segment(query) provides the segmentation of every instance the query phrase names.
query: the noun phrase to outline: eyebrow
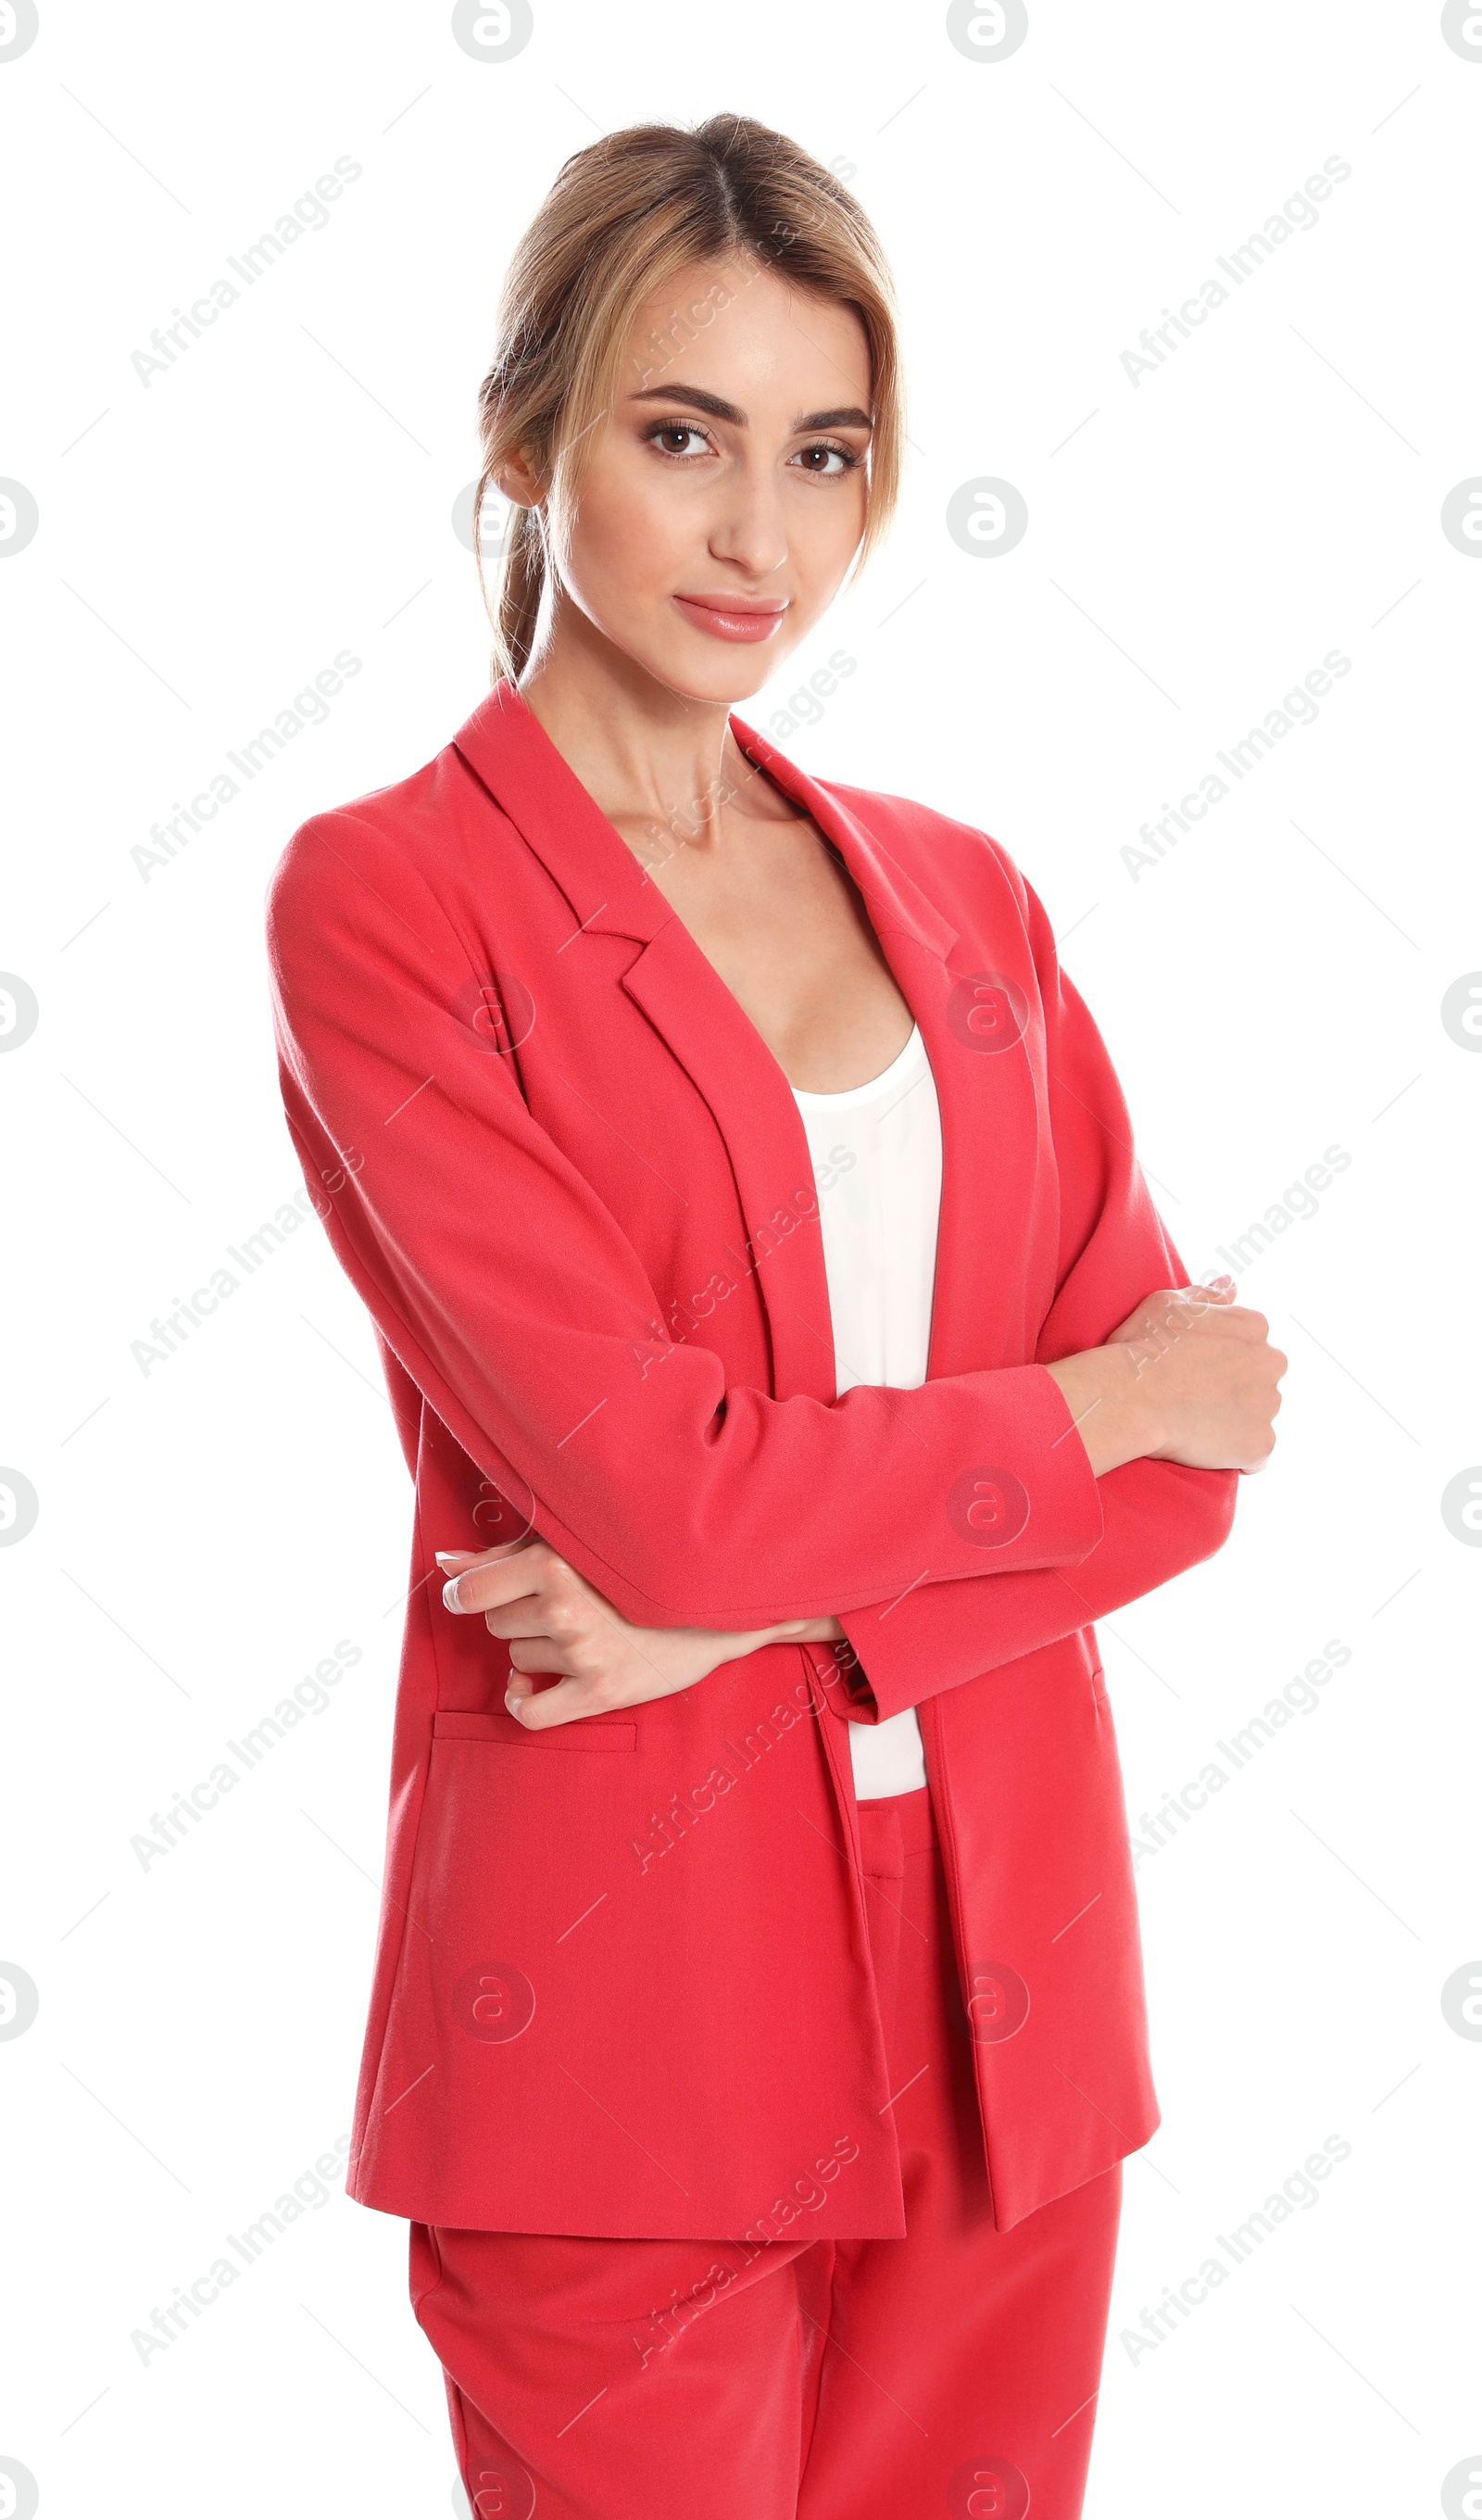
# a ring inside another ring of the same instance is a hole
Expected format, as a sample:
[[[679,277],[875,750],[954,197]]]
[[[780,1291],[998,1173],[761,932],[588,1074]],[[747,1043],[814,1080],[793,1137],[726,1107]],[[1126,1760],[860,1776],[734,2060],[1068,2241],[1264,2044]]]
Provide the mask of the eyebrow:
[[[639,402],[686,403],[698,408],[713,417],[738,427],[746,427],[746,416],[739,407],[704,389],[683,384],[638,389],[628,398]],[[843,406],[799,417],[792,423],[792,433],[798,433],[830,428],[857,427],[871,429],[873,425],[869,414],[856,406]]]

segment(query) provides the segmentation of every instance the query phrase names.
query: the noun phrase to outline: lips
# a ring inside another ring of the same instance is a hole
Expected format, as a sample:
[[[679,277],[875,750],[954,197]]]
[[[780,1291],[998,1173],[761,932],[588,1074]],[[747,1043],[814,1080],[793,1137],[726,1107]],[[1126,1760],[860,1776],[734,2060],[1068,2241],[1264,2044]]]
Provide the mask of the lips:
[[[707,635],[732,642],[758,643],[776,633],[787,608],[785,601],[764,605],[748,605],[718,597],[710,599],[678,595],[673,599],[685,617]]]

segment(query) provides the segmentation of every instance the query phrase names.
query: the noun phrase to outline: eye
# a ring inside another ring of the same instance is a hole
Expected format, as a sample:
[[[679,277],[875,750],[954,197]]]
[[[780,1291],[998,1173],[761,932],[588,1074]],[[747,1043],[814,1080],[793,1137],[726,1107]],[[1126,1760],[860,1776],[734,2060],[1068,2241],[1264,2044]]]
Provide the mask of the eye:
[[[835,478],[858,467],[863,459],[856,451],[841,442],[819,440],[805,446],[793,460],[801,469],[815,477]]]
[[[709,448],[711,441],[698,425],[688,419],[676,417],[655,423],[644,431],[645,440],[657,446],[662,453],[672,459],[687,461]],[[686,445],[686,440],[695,441],[695,445]]]

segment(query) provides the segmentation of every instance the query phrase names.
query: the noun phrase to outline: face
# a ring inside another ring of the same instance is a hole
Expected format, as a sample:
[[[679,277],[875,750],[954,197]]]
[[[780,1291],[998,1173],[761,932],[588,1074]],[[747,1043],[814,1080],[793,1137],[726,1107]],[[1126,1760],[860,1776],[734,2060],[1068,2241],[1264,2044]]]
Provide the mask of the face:
[[[864,532],[871,365],[864,328],[851,310],[791,289],[765,265],[741,262],[687,269],[645,300],[632,327],[615,404],[595,434],[561,592],[594,632],[677,695],[728,704],[756,693],[824,613],[845,575]],[[501,479],[507,494],[529,505],[539,487],[516,467]]]

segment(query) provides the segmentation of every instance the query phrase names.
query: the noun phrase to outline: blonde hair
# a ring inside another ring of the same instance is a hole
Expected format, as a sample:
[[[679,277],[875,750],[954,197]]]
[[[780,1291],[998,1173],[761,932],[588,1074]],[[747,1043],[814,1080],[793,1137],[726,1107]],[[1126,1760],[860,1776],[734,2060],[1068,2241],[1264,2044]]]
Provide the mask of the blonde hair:
[[[690,129],[659,122],[617,130],[567,159],[512,257],[498,307],[495,350],[477,399],[482,464],[473,501],[473,546],[493,637],[492,680],[521,673],[530,653],[549,562],[565,551],[594,430],[614,404],[631,325],[644,298],[687,266],[741,254],[776,269],[799,289],[853,309],[863,326],[871,357],[873,436],[868,468],[866,522],[855,573],[885,532],[898,496],[905,435],[901,354],[892,280],[880,244],[864,210],[834,175],[784,135],[749,117],[724,114]],[[547,513],[515,507],[501,554],[493,607],[484,582],[479,526],[485,492],[505,464],[521,451],[545,486]],[[654,376],[681,346],[682,316],[664,345],[653,343]]]

